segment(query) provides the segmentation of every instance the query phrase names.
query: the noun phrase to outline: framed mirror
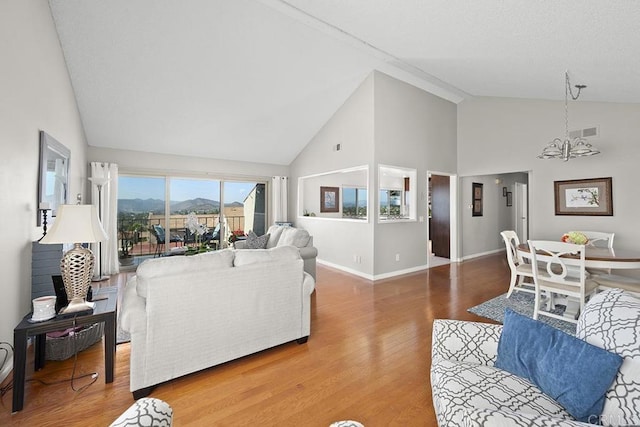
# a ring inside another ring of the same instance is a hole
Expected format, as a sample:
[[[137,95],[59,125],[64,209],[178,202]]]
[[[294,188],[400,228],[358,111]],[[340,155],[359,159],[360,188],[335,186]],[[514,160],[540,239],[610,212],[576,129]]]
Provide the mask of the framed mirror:
[[[42,218],[40,206],[47,206],[51,211],[51,216],[56,216],[58,206],[62,204],[68,203],[68,182],[70,155],[70,150],[50,135],[41,130],[39,135],[40,141],[39,183],[38,190],[37,223],[40,227]]]

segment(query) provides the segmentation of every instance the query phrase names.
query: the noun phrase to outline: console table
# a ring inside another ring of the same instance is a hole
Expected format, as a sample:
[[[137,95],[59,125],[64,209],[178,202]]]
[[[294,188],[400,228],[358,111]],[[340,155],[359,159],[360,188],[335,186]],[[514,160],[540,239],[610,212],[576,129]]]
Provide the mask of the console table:
[[[116,335],[117,287],[107,287],[97,290],[94,294],[95,306],[92,314],[73,317],[63,319],[57,318],[41,322],[30,322],[31,313],[27,314],[23,319],[14,329],[13,393],[13,401],[12,412],[23,410],[27,346],[28,337],[35,336],[35,358],[34,367],[36,371],[44,367],[45,363],[46,333],[62,330],[76,326],[88,325],[104,321],[105,371],[105,383],[113,383],[115,368]],[[107,299],[98,299],[105,296]]]

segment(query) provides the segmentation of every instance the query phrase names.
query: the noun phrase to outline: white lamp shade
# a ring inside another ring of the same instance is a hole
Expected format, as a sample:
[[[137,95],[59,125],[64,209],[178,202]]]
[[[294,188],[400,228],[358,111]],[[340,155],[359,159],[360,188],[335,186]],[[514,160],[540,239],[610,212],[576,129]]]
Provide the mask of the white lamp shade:
[[[92,205],[60,205],[58,209],[56,218],[51,229],[39,242],[43,244],[72,243],[92,243],[107,240],[107,236],[99,220],[96,207]]]

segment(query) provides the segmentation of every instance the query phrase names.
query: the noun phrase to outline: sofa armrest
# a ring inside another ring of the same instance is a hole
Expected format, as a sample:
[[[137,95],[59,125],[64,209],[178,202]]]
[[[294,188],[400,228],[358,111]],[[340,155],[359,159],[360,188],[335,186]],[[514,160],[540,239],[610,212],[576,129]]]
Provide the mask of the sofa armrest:
[[[302,259],[306,259],[313,258],[317,257],[318,252],[316,248],[312,246],[308,246],[306,247],[298,248]]]
[[[137,277],[134,276],[128,280],[125,288],[122,302],[122,306],[118,313],[119,317],[119,323],[122,329],[130,333],[143,330],[146,328],[146,302],[144,297],[138,295],[137,288]]]
[[[502,329],[502,325],[457,320],[435,319],[433,324],[432,345],[432,361],[439,359],[453,360],[493,366],[497,356],[497,348]]]

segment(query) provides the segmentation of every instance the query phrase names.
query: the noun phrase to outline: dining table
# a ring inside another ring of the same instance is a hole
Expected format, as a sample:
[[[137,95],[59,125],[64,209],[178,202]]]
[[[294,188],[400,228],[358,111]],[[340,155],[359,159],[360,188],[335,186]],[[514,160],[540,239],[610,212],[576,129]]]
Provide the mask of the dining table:
[[[585,266],[587,270],[591,269],[606,270],[640,270],[640,250],[626,249],[618,249],[585,245]],[[579,303],[577,299],[567,298],[566,303],[566,308],[563,317],[572,318],[576,318],[579,313]],[[529,247],[527,243],[522,243],[517,246],[518,253],[524,258],[530,260],[531,256]],[[640,279],[631,278],[623,276],[619,278],[628,282],[637,282],[638,290],[640,294]],[[572,255],[564,255],[570,257]]]
[[[640,250],[607,248],[591,246],[586,245],[585,248],[585,267],[595,269],[640,269]],[[520,243],[517,248],[520,255],[526,258],[530,258],[529,251],[529,247],[527,243]]]

